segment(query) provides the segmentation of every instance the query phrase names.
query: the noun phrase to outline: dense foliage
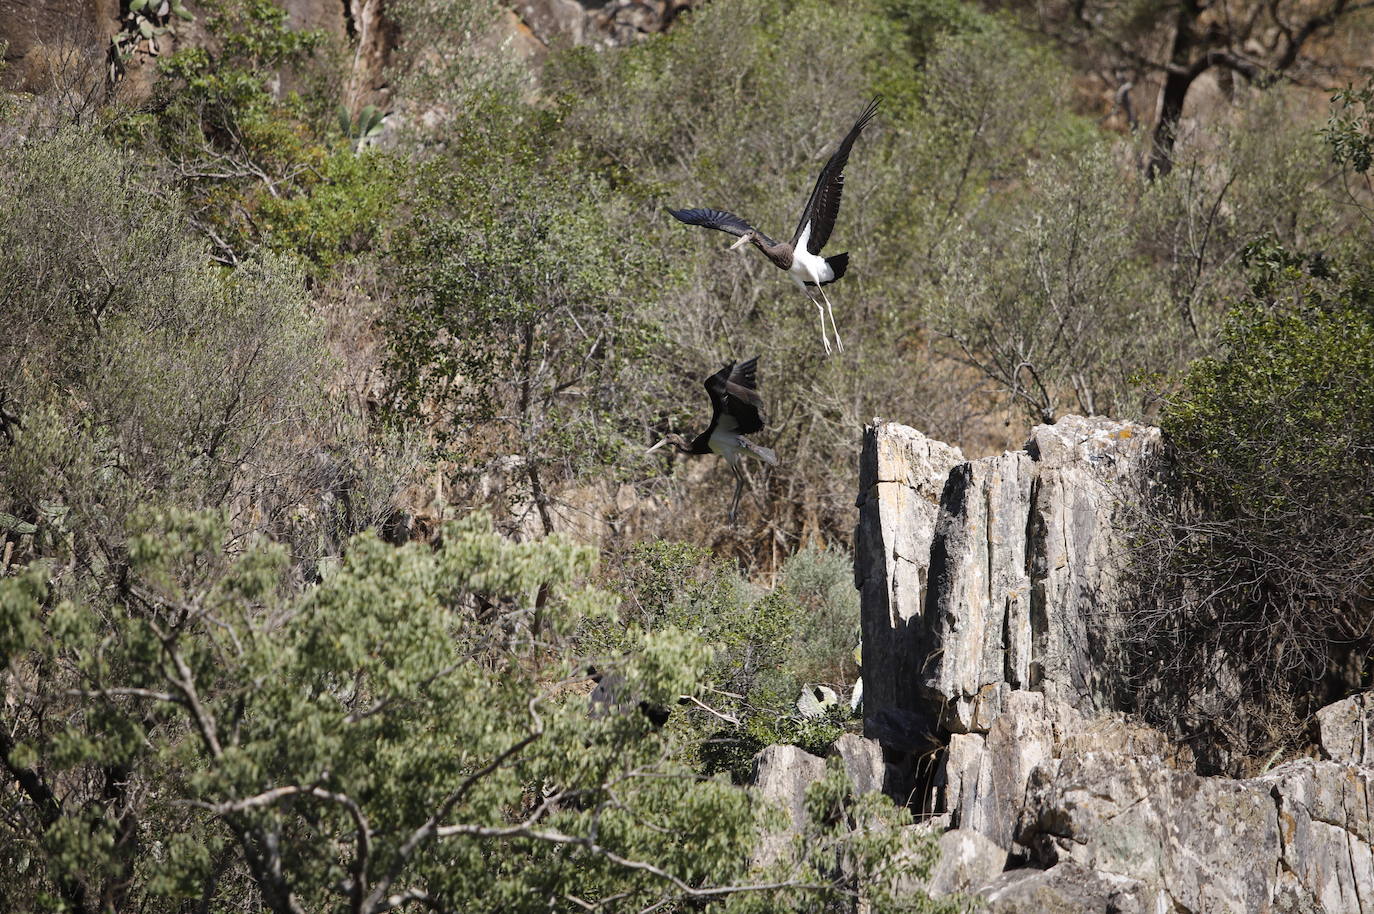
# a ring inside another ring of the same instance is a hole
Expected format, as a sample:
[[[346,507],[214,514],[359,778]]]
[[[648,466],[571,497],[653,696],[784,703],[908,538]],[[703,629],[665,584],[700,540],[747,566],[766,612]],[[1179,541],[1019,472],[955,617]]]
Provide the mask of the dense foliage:
[[[895,809],[876,796],[853,807],[841,776],[816,788],[830,831],[806,836],[797,856],[761,857],[751,851],[767,814],[726,780],[701,776],[674,758],[674,739],[655,736],[640,714],[588,715],[581,659],[561,648],[563,635],[614,612],[610,596],[575,583],[592,568],[593,550],[557,540],[512,545],[478,517],[447,527],[439,549],[413,544],[397,549],[367,534],[349,542],[343,563],[301,596],[283,596],[286,551],[267,541],[249,542],[238,555],[224,555],[225,522],[211,513],[170,512],[134,519],[119,591],[112,599],[50,587],[51,568],[39,563],[0,585],[0,629],[12,675],[63,682],[10,708],[0,758],[27,796],[4,846],[12,899],[45,899],[58,909],[170,909],[196,898],[231,907],[251,883],[268,911],[384,911],[414,902],[444,910],[538,910],[614,898],[637,909],[678,898],[724,899],[772,889],[771,911],[807,896],[815,903],[861,892],[881,904],[897,872]],[[706,653],[702,644],[675,628],[630,631],[617,667],[623,688],[653,703],[697,693]],[[866,825],[859,841],[835,825],[850,815]],[[829,857],[842,844],[853,857],[840,877]]]
[[[1170,475],[1153,500],[1156,513],[1142,528],[1140,557],[1149,567],[1147,599],[1131,613],[1146,710],[1174,729],[1193,730],[1214,765],[1236,755],[1291,746],[1302,740],[1309,715],[1326,702],[1370,685],[1374,652],[1374,361],[1374,303],[1369,262],[1340,265],[1320,255],[1302,256],[1259,243],[1247,253],[1254,280],[1253,293],[1234,308],[1222,332],[1222,353],[1195,363],[1163,415],[1173,452]]]

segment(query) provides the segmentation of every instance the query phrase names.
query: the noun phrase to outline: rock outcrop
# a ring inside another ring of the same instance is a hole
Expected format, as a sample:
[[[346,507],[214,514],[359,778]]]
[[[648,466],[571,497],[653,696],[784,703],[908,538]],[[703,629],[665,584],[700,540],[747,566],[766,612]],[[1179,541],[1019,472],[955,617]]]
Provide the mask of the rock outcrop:
[[[1374,858],[1370,858],[1374,770],[1309,759],[1290,762],[1261,777],[1242,780],[1202,776],[1164,766],[1159,757],[1085,751],[1043,764],[1033,770],[1027,789],[1019,841],[1033,850],[1035,863],[1048,868],[1070,860],[1089,870],[1129,881],[1144,910],[1260,912],[1284,910],[1374,912]]]
[[[1189,753],[1123,713],[1125,686],[1114,674],[1130,591],[1124,513],[1152,480],[1161,433],[1149,427],[1097,418],[1068,417],[1033,430],[1025,450],[967,462],[956,449],[900,425],[875,423],[865,433],[856,539],[856,585],[861,590],[866,732],[884,743],[892,767],[927,771],[918,784],[933,825],[950,828],[951,876],[928,883],[931,891],[975,890],[993,911],[1281,911],[1374,912],[1374,695],[1357,696],[1320,712],[1322,759],[1298,759],[1250,780],[1198,776]],[[1006,872],[988,873],[999,854]]]
[[[803,832],[807,823],[805,796],[806,789],[825,776],[827,760],[811,754],[796,746],[775,744],[766,747],[754,757],[751,786],[758,796],[782,809],[787,815],[787,825],[782,831],[769,835],[754,850],[754,864],[765,866],[789,853],[795,837]],[[838,759],[853,786],[854,795],[859,796],[884,790],[885,768],[880,747],[876,742],[851,734],[844,734],[828,749],[828,755]]]
[[[518,0],[513,9],[530,33],[544,48],[561,43],[576,45],[588,44],[610,46],[627,44],[668,28],[680,13],[692,5],[692,0]]]
[[[1158,429],[1101,419],[1067,417],[1055,425],[1035,428],[1025,450],[966,462],[959,450],[892,422],[868,428],[861,465],[855,584],[861,590],[867,713],[891,707],[937,716],[939,725],[953,733],[986,732],[1013,690],[1033,690],[1072,707],[1087,710],[1110,708],[1116,684],[1103,676],[1113,645],[1112,616],[1120,609],[1123,539],[1115,526],[1119,498],[1149,483],[1150,460],[1161,442]]]
[[[2,87],[24,92],[79,91],[95,100],[118,84],[119,96],[128,101],[143,99],[151,91],[160,58],[181,47],[209,45],[213,40],[206,30],[204,11],[195,3],[190,5],[197,18],[189,22],[162,14],[169,31],[155,39],[139,37],[126,13],[127,5],[114,0],[3,0],[0,4],[0,45],[4,49]],[[349,43],[352,47],[343,101],[357,110],[367,103],[386,103],[385,70],[400,37],[396,26],[387,16],[383,0],[275,0],[287,14],[291,29],[317,31],[340,46]],[[111,53],[111,42],[117,39],[127,56],[115,65]],[[284,72],[282,85],[289,89],[295,77]]]
[[[1317,712],[1321,746],[1327,758],[1334,761],[1363,766],[1374,766],[1374,693],[1367,692],[1330,705]]]

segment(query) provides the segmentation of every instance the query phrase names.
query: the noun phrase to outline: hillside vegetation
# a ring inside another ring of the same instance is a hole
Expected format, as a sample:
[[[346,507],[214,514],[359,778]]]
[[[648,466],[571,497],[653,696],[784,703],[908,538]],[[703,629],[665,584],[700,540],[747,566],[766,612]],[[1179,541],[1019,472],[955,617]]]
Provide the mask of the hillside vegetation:
[[[979,454],[1019,445],[1030,425],[1077,412],[1162,423],[1171,453],[1136,528],[1141,587],[1128,658],[1140,714],[1203,746],[1207,765],[1237,768],[1301,746],[1315,705],[1371,684],[1374,613],[1374,97],[1338,29],[1371,27],[1366,13],[1315,30],[1300,59],[1272,61],[1165,125],[1097,103],[1103,72],[1147,80],[1159,21],[1117,8],[1071,29],[956,0],[721,0],[695,5],[665,32],[621,48],[554,47],[535,64],[514,53],[503,8],[414,0],[387,5],[399,37],[379,109],[358,105],[346,42],[296,29],[270,0],[217,0],[184,6],[199,35],[147,64],[158,74],[143,97],[109,90],[104,47],[0,103],[0,515],[0,908],[54,911],[940,910],[910,885],[931,863],[933,843],[903,830],[912,815],[879,795],[856,798],[838,767],[807,796],[814,825],[783,854],[764,852],[782,818],[739,788],[754,752],[775,741],[821,751],[855,721],[846,704],[856,676],[857,607],[849,556],[861,424],[880,413]],[[851,273],[829,289],[846,351],[823,358],[811,303],[765,259],[670,219],[664,207],[719,206],[785,238],[830,148],[875,94],[882,107],[853,150],[831,252],[850,251]],[[732,480],[718,460],[644,451],[667,432],[698,433],[710,414],[701,380],[726,362],[756,355],[776,469],[754,466],[737,525],[725,522]],[[836,688],[841,706],[803,718],[796,696],[816,683]],[[614,686],[618,710],[589,715],[590,669]],[[186,18],[123,4],[129,22],[176,29]]]

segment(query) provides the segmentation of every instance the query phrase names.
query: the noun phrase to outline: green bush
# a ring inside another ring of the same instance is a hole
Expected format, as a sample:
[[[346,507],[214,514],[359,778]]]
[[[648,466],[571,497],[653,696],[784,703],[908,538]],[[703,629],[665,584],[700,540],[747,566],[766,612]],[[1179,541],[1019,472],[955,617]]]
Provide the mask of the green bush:
[[[1208,735],[1213,764],[1237,764],[1236,756],[1254,755],[1300,741],[1309,716],[1318,706],[1369,684],[1374,608],[1374,323],[1374,274],[1368,262],[1343,265],[1262,242],[1247,250],[1253,293],[1233,309],[1224,332],[1222,353],[1197,362],[1164,412],[1164,427],[1175,455],[1168,484],[1158,489],[1163,508],[1141,533],[1141,550],[1151,564],[1149,597],[1134,615],[1146,708],[1161,719]]]
[[[749,583],[733,568],[697,545],[661,541],[637,544],[629,550],[610,583],[626,596],[620,624],[584,632],[584,649],[613,659],[630,631],[653,631],[666,626],[696,633],[712,650],[701,700],[717,713],[693,704],[674,716],[674,726],[694,735],[698,763],[704,772],[728,771],[737,781],[747,778],[754,755],[767,745],[788,742],[822,756],[853,716],[846,699],[856,673],[852,660],[859,612],[848,559],[838,553],[806,549],[789,559],[773,589],[765,589]],[[825,717],[805,718],[796,707],[802,688],[813,683],[833,686],[842,699]]]
[[[0,856],[11,875],[4,890],[71,910],[103,897],[114,908],[172,912],[197,901],[280,912],[393,910],[395,896],[447,910],[527,912],[615,898],[636,907],[717,903],[772,910],[844,910],[866,898],[879,910],[921,908],[923,895],[894,898],[893,888],[907,867],[928,868],[931,845],[918,843],[905,865],[895,858],[904,815],[880,796],[853,803],[846,777],[838,770],[807,794],[818,816],[795,850],[765,867],[751,865],[751,848],[777,818],[724,778],[699,777],[683,764],[686,747],[670,731],[657,734],[639,714],[588,715],[579,657],[567,649],[566,634],[613,609],[614,599],[581,583],[593,567],[593,550],[556,539],[517,544],[503,539],[479,516],[446,527],[439,547],[390,547],[368,534],[352,540],[340,567],[304,593],[281,587],[288,557],[278,545],[256,539],[225,553],[229,528],[216,512],[147,511],[132,522],[123,587],[105,594],[82,593],[38,566],[0,582],[0,642],[16,683],[0,734],[0,759],[19,781],[0,829]],[[631,633],[618,667],[627,689],[656,703],[699,693],[707,655],[701,641],[671,627]]]
[[[331,50],[323,32],[292,29],[286,11],[269,0],[217,0],[207,5],[209,41],[185,46],[161,61],[156,113],[141,113],[116,121],[110,133],[124,144],[140,148],[177,183],[193,222],[212,243],[219,260],[233,266],[261,246],[307,258],[319,273],[365,248],[391,223],[398,171],[389,155],[375,151],[356,156],[355,137],[337,134],[335,105],[328,100],[345,91],[335,69],[330,67]],[[294,90],[277,91],[284,78]]]
[[[336,551],[344,537],[381,519],[406,472],[373,445],[361,423],[321,391],[330,382],[325,342],[297,264],[276,256],[257,257],[228,273],[210,264],[205,245],[184,230],[184,210],[139,176],[139,162],[88,131],[70,130],[54,138],[0,151],[0,187],[16,208],[0,225],[0,274],[7,278],[0,357],[6,402],[22,423],[0,463],[0,512],[42,528],[17,549],[31,558],[59,545],[80,562],[115,563],[126,522],[139,505],[168,502],[197,509],[236,505],[240,531],[264,530],[293,541],[303,561]]]
[[[458,471],[476,476],[502,462],[514,463],[514,483],[501,493],[507,503],[533,503],[545,533],[553,531],[561,488],[616,467],[628,443],[638,443],[652,363],[647,360],[659,341],[648,251],[623,237],[614,193],[594,176],[577,172],[577,158],[553,155],[539,140],[547,119],[534,109],[506,103],[484,113],[492,122],[504,125],[504,136],[483,133],[471,147],[456,140],[447,155],[432,160],[414,187],[413,218],[395,246],[404,296],[385,321],[392,409],[397,420],[424,422]]]

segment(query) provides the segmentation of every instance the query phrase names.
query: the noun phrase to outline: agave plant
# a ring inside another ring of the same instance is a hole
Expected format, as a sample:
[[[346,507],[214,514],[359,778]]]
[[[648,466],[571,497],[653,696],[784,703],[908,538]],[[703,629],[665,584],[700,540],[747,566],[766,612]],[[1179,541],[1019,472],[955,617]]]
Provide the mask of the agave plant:
[[[122,19],[123,27],[111,40],[120,61],[128,61],[139,48],[140,43],[147,41],[147,52],[154,57],[160,53],[158,39],[172,30],[174,18],[186,21],[194,21],[194,15],[186,8],[181,0],[129,0]]]
[[[350,141],[355,152],[360,149],[381,134],[385,115],[374,105],[370,104],[364,107],[355,120],[351,118],[347,107],[341,104],[337,108],[338,121],[341,131]]]

